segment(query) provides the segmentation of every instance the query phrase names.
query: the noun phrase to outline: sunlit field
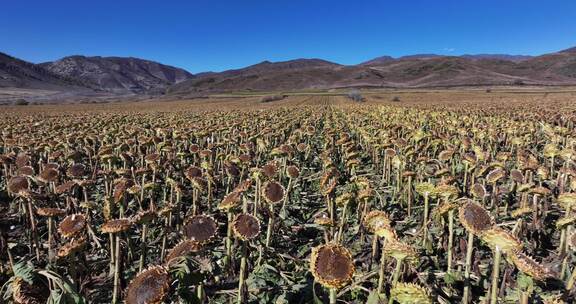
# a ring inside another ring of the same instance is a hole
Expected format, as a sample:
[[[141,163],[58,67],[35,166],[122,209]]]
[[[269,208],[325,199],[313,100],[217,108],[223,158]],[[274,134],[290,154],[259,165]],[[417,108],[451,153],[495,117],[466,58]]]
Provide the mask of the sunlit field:
[[[89,104],[12,106],[0,107],[0,280],[3,301],[13,303],[393,303],[574,303],[573,288],[576,278],[576,236],[573,226],[576,221],[576,126],[576,93],[572,91],[440,91],[371,92],[362,103],[340,94],[295,95],[263,104],[261,96],[231,96],[190,100]]]

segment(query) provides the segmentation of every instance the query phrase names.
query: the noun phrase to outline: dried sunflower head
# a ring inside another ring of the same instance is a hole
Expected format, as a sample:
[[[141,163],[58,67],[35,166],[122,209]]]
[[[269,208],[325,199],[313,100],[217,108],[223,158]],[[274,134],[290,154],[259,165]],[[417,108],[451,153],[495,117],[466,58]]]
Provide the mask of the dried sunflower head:
[[[552,272],[537,262],[529,256],[525,254],[520,251],[513,251],[507,255],[517,268],[522,272],[528,275],[534,279],[539,281],[543,281],[554,276]]]
[[[336,225],[326,213],[322,213],[314,218],[314,224],[322,226],[331,226]]]
[[[293,165],[291,165],[286,168],[286,172],[289,177],[293,179],[298,178],[300,175],[300,171],[298,167]]]
[[[47,302],[49,295],[49,291],[47,288],[43,288],[35,284],[30,284],[20,277],[16,276],[10,285],[12,289],[12,297],[15,303],[22,304],[42,304]]]
[[[59,231],[62,236],[68,238],[76,235],[83,231],[86,226],[86,217],[82,214],[73,214],[69,215],[62,220],[59,225]]]
[[[428,291],[423,287],[419,285],[411,283],[398,283],[391,289],[391,297],[399,303],[402,304],[433,304]]]
[[[403,260],[407,259],[412,260],[416,259],[418,257],[418,253],[416,251],[413,247],[398,240],[392,240],[386,244],[385,249],[384,247],[385,254],[393,257],[398,260]]]
[[[444,184],[436,186],[434,190],[437,196],[447,199],[457,197],[459,193],[458,187],[457,189],[456,186],[447,184]]]
[[[368,200],[374,196],[375,192],[373,189],[368,187],[369,188],[365,188],[358,191],[357,198],[359,201]]]
[[[368,231],[380,237],[382,237],[389,241],[394,240],[397,238],[395,230],[391,226],[390,220],[388,216],[384,211],[375,210],[368,213],[364,218],[364,225]]]
[[[514,182],[515,181],[517,183],[522,183],[524,179],[524,176],[520,170],[516,169],[512,169],[510,172],[510,176]]]
[[[70,177],[74,178],[78,178],[83,177],[86,173],[86,168],[83,164],[78,163],[71,165],[67,170],[67,175]]]
[[[523,207],[515,209],[511,212],[511,216],[515,218],[521,217],[521,216],[529,214],[533,212],[533,209],[529,207]]]
[[[470,194],[471,192],[472,196],[478,199],[481,199],[487,196],[487,192],[485,188],[482,184],[474,184],[470,189]]]
[[[353,194],[349,192],[346,192],[342,194],[338,196],[337,196],[335,201],[337,206],[342,207],[349,204],[354,198],[354,196]]]
[[[573,210],[576,205],[576,193],[563,193],[559,195],[558,196],[557,201],[560,205],[560,206],[566,210],[571,210],[572,208]]]
[[[80,251],[84,249],[87,244],[86,238],[82,236],[81,237],[75,238],[70,241],[59,248],[57,253],[58,257],[62,258],[67,257]]]
[[[23,193],[24,192],[28,192],[29,186],[30,186],[29,182],[27,178],[23,176],[15,176],[17,177],[13,177],[8,181],[7,188],[10,193],[19,195]]]
[[[486,181],[491,184],[493,184],[495,183],[502,178],[506,176],[506,171],[500,168],[496,168],[489,172],[486,176]]]
[[[567,303],[563,300],[562,299],[562,295],[546,295],[548,296],[542,295],[542,303],[545,304],[563,304]]]
[[[63,216],[67,213],[66,212],[64,209],[56,208],[47,207],[43,208],[38,208],[36,211],[36,212],[39,216],[46,217],[54,217]]]
[[[576,217],[574,216],[566,216],[557,220],[556,224],[556,228],[559,229],[561,229],[576,222]]]
[[[228,210],[236,207],[240,205],[241,202],[242,192],[236,191],[232,191],[224,197],[218,206],[219,211],[220,210]]]
[[[141,272],[131,281],[126,290],[125,300],[126,304],[162,304],[170,289],[170,284],[171,282],[170,277],[166,269],[160,266],[153,266]]]
[[[262,195],[266,201],[267,202],[271,204],[277,203],[283,200],[285,196],[285,191],[284,187],[280,184],[276,182],[267,182],[263,185],[262,190]]]
[[[17,174],[21,176],[31,177],[34,176],[35,172],[34,168],[30,166],[23,166],[17,170]]]
[[[100,230],[104,233],[109,233],[113,234],[122,232],[126,231],[131,228],[133,223],[130,219],[126,218],[123,218],[119,219],[113,219],[109,220],[102,225]]]
[[[423,196],[433,196],[435,193],[435,189],[436,187],[431,183],[426,182],[422,182],[415,185],[415,189],[417,193]]]
[[[255,217],[249,214],[239,214],[234,220],[232,224],[233,231],[236,236],[240,239],[245,240],[250,240],[256,238],[260,233],[260,224],[259,220]]]
[[[183,240],[180,242],[171,249],[166,256],[165,260],[168,264],[172,260],[179,257],[189,255],[189,254],[199,252],[203,247],[200,243],[192,240]]]
[[[138,224],[148,224],[154,220],[157,216],[157,213],[153,210],[144,210],[137,213],[137,214],[132,217],[132,222]]]
[[[313,247],[310,262],[310,269],[316,281],[322,285],[329,288],[340,288],[346,285],[351,280],[355,270],[353,259],[348,249],[338,244],[331,244],[322,245],[314,248]]]
[[[490,229],[494,224],[494,223],[489,213],[479,204],[472,201],[469,201],[463,205],[459,209],[459,217],[460,221],[465,228],[470,232],[476,235],[480,235],[486,230]]]
[[[45,183],[48,183],[57,181],[59,176],[59,171],[53,168],[45,168],[40,174],[37,179]]]
[[[487,243],[490,247],[498,249],[506,253],[522,250],[522,244],[518,238],[511,233],[499,227],[493,227],[481,233],[481,239]]]
[[[183,230],[184,234],[188,239],[204,244],[208,242],[215,237],[218,231],[218,225],[216,221],[211,217],[207,215],[197,215],[187,219],[184,225]]]
[[[443,216],[449,212],[450,211],[458,208],[459,206],[458,202],[456,201],[445,201],[438,205],[438,207],[434,209],[434,217],[439,217]]]
[[[262,167],[262,173],[267,177],[270,179],[274,178],[277,175],[278,171],[278,166],[274,161],[263,166]]]

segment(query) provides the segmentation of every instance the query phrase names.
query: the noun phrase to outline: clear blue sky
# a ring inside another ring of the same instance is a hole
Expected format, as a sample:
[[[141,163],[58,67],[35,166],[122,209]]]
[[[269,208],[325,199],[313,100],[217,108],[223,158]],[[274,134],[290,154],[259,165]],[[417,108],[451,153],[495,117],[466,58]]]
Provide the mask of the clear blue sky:
[[[216,71],[241,67],[265,60],[278,61],[299,58],[321,58],[344,64],[354,64],[382,55],[398,56],[419,53],[457,54],[474,53],[503,53],[536,55],[576,46],[576,0],[412,0],[398,1],[354,0],[349,1],[281,0],[188,1],[162,0],[152,1],[110,0],[4,0],[0,9],[0,51],[33,62],[51,61],[71,54],[139,57],[185,68],[191,72]]]

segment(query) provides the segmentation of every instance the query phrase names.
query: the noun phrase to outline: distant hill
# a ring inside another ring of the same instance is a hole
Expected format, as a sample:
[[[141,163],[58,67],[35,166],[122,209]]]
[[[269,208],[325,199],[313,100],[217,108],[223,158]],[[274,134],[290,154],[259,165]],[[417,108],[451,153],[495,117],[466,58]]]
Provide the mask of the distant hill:
[[[478,54],[474,55],[463,55],[459,57],[479,60],[480,59],[491,59],[504,60],[516,62],[524,61],[533,58],[533,56],[521,55],[517,55],[497,54]]]
[[[498,85],[576,85],[576,48],[556,53],[533,57],[519,55],[489,54],[454,56],[446,56],[431,54],[422,54],[395,58],[384,56],[356,65],[345,66],[317,59],[300,59],[283,62],[265,62],[244,68],[217,73],[203,74],[170,87],[167,93],[180,95],[238,91],[264,91],[322,89],[349,87],[395,87],[399,88]]]
[[[0,88],[6,87],[19,88],[36,89],[51,90],[55,89],[60,90],[67,90],[86,89],[82,83],[76,79],[54,73],[46,69],[39,65],[24,61],[6,54],[0,52]]]
[[[394,61],[395,60],[393,57],[389,56],[381,56],[375,58],[359,64],[360,66],[364,66],[377,65],[385,63],[390,61]]]
[[[138,58],[69,56],[53,62],[34,64],[0,53],[0,87],[49,90],[56,92],[47,96],[64,96],[74,98],[77,91],[89,92],[85,96],[106,95],[143,97],[160,93],[180,96],[205,95],[214,93],[259,91],[263,92],[356,87],[395,88],[451,87],[458,86],[539,85],[576,85],[576,47],[555,53],[536,56],[493,54],[450,56],[423,54],[399,57],[381,56],[357,65],[343,65],[320,59],[300,59],[278,62],[265,61],[243,68],[219,72],[206,72],[193,75],[182,69]]]
[[[101,57],[69,56],[56,61],[43,63],[39,65],[55,74],[70,78],[77,79],[88,84],[92,87],[101,90],[115,92],[119,92],[128,91],[136,93],[143,93],[153,91],[160,91],[170,85],[184,81],[193,77],[190,73],[182,69],[165,65],[155,62],[131,57],[127,58],[119,57]]]

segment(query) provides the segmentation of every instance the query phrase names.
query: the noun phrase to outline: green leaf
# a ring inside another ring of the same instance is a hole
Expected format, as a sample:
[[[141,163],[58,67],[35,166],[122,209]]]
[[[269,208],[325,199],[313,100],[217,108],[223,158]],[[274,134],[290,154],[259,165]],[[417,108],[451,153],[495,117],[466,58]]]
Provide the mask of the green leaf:
[[[22,261],[20,262],[15,264],[14,267],[14,276],[22,279],[27,282],[27,283],[32,285],[34,282],[33,283],[34,277],[34,268],[33,264],[29,261]]]
[[[383,295],[378,294],[377,291],[372,291],[369,295],[367,299],[366,304],[377,304],[384,303],[384,300],[385,296]]]

